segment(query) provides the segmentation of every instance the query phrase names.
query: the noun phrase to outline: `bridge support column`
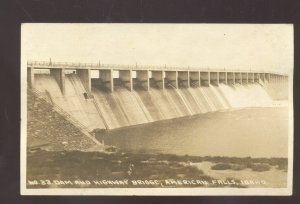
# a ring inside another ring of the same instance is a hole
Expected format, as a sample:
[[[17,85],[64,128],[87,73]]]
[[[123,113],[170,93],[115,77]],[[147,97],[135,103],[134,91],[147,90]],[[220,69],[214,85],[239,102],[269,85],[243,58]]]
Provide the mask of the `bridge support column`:
[[[77,73],[85,88],[87,92],[91,92],[91,78],[90,69],[79,69],[75,71],[77,72],[75,73]]]
[[[259,79],[263,81],[264,83],[265,81],[265,74],[264,73],[260,73],[259,75]]]
[[[248,74],[246,72],[242,72],[244,73],[241,73],[242,77],[242,84],[248,84]]]
[[[254,83],[254,73],[248,73],[248,83]]]
[[[191,86],[194,87],[199,87],[201,86],[200,77],[200,72],[198,71],[191,71],[189,72],[190,80],[190,88]]]
[[[218,86],[219,84],[219,73],[217,72],[210,72],[210,83],[213,85]]]
[[[269,82],[270,82],[270,73],[265,73],[265,80]]]
[[[111,69],[107,70],[100,70],[100,77],[102,84],[105,88],[109,89],[110,92],[113,92],[114,88],[113,79],[113,70]]]
[[[227,84],[234,85],[235,83],[235,74],[232,72],[227,72]]]
[[[27,75],[27,83],[29,88],[34,88],[34,68],[32,67],[28,67],[27,72],[28,72]]]
[[[235,83],[242,84],[242,77],[240,72],[236,72],[234,73],[235,77]]]
[[[179,87],[188,88],[190,88],[190,75],[189,71],[178,71],[178,83]]]
[[[254,73],[254,81],[255,83],[259,83],[259,73]]]
[[[165,88],[164,84],[165,86],[164,77],[164,72],[162,71],[151,71],[152,76],[152,80],[156,87],[161,88],[159,89],[163,89]]]
[[[119,70],[119,77],[126,88],[127,88],[131,91],[133,90],[132,75],[132,70]]]
[[[171,85],[172,87],[177,89],[178,87],[178,72],[176,71],[165,71],[165,83],[167,83],[167,85]]]
[[[65,94],[65,69],[63,68],[59,69],[50,69],[50,73],[56,80],[59,85],[60,88],[62,93]]]
[[[219,83],[226,84],[227,84],[227,72],[219,72]]]
[[[137,70],[136,73],[136,77],[138,81],[138,82],[140,85],[141,86],[146,90],[148,91],[150,86],[149,81],[149,71],[147,70]]]
[[[200,82],[201,86],[209,86],[210,84],[210,72],[200,72]]]

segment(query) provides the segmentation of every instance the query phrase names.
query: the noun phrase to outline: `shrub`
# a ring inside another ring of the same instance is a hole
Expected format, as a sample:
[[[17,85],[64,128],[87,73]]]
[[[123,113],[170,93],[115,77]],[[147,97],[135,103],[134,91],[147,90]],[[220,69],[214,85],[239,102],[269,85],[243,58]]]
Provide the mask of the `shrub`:
[[[270,169],[270,165],[262,163],[257,163],[255,164],[251,164],[250,167],[253,171],[257,171],[260,172],[265,171],[269,171]]]
[[[231,165],[227,163],[219,163],[214,165],[210,168],[213,170],[226,170],[231,169]]]

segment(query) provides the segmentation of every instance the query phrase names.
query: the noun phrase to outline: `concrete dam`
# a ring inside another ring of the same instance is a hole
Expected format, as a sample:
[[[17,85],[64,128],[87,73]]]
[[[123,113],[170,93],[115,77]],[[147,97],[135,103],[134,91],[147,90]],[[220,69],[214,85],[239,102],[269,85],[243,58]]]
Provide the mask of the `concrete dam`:
[[[274,106],[278,100],[286,100],[288,96],[288,75],[277,73],[234,70],[220,70],[177,67],[134,66],[103,64],[68,63],[52,62],[41,62],[33,61],[27,63],[27,73],[28,87],[40,96],[48,99],[53,105],[57,106],[89,131],[104,129],[112,129],[157,121],[189,116],[210,112],[227,110],[248,107],[265,107]]]

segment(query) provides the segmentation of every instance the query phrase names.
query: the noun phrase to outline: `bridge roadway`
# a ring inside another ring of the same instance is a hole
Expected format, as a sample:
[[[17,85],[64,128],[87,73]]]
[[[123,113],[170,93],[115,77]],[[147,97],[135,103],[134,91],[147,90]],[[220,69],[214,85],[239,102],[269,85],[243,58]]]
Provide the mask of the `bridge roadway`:
[[[129,65],[85,63],[55,62],[37,61],[27,61],[27,76],[29,87],[34,87],[34,81],[35,69],[46,69],[50,70],[50,74],[56,79],[63,94],[65,91],[65,70],[75,70],[82,82],[88,92],[92,91],[91,90],[92,83],[101,85],[113,93],[115,82],[113,74],[114,70],[119,72],[119,82],[131,91],[132,91],[135,85],[147,90],[151,87],[163,89],[167,86],[175,88],[185,88],[201,86],[209,86],[210,84],[218,86],[220,83],[229,84],[239,84],[258,83],[259,81],[277,83],[287,83],[289,77],[285,74],[276,72],[261,72],[254,70],[237,70],[219,69],[188,67],[153,66],[141,65]],[[99,79],[91,79],[91,70],[99,70]],[[136,78],[133,77],[133,72],[136,72]]]

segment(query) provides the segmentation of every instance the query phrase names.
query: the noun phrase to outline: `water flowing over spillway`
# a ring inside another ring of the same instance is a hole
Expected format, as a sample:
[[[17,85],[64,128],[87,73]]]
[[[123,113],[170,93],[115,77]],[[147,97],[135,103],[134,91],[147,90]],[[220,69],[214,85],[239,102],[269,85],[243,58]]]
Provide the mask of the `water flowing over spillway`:
[[[83,94],[87,92],[80,78],[75,74],[67,74],[65,78],[65,92],[63,95],[55,78],[48,74],[36,74],[34,85],[35,89],[47,95],[53,102],[71,115],[81,123],[91,130],[96,129],[113,129],[128,126],[181,117],[190,116],[210,112],[228,110],[233,108],[256,107],[265,107],[272,106],[273,102],[272,94],[268,90],[272,88],[272,83],[256,83],[228,85],[224,84],[196,87],[175,89],[169,87],[164,89],[150,88],[148,91],[144,90],[133,90],[131,91],[124,87],[116,87],[112,93],[100,89],[96,86],[92,86],[91,97],[87,98]]]

